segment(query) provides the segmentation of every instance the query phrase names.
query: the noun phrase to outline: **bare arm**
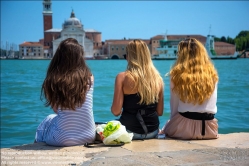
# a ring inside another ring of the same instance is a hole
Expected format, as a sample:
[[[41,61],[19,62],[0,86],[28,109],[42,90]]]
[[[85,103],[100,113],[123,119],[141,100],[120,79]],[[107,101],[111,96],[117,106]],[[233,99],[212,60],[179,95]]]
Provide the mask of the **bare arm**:
[[[119,116],[120,115],[122,111],[122,107],[124,98],[123,87],[123,82],[125,77],[125,73],[123,72],[121,73],[120,73],[116,76],[115,85],[113,100],[113,102],[111,108],[112,113],[116,116]]]
[[[164,90],[162,85],[161,88],[161,89],[159,93],[159,98],[157,106],[157,112],[158,116],[162,116],[163,115],[164,103]]]
[[[170,119],[172,119],[178,112],[178,110],[179,100],[177,96],[172,90],[174,86],[172,82],[170,80],[170,104],[171,114]]]
[[[94,76],[92,74],[90,78],[91,80],[91,84],[93,87],[94,83]]]

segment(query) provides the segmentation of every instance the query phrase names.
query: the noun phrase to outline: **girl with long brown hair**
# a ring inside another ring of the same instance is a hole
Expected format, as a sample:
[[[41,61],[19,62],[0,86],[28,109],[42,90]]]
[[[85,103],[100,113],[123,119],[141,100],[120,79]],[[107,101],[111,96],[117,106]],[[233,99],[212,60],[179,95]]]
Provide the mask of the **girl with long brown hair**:
[[[45,105],[51,107],[55,113],[46,117],[37,128],[35,140],[37,142],[44,142],[50,145],[57,146],[70,146],[83,144],[87,142],[93,142],[95,138],[95,126],[92,107],[93,107],[93,76],[84,59],[84,52],[82,47],[75,38],[69,38],[62,41],[58,47],[54,56],[49,65],[45,79],[42,85],[41,93],[41,97],[45,97],[46,102]]]

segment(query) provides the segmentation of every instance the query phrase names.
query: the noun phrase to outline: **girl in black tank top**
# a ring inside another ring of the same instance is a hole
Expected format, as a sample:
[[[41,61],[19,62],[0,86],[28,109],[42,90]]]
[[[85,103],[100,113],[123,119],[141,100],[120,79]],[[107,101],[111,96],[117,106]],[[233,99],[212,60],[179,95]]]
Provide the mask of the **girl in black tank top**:
[[[143,110],[143,115],[141,115],[148,130],[148,133],[152,132],[158,129],[159,127],[159,119],[157,113],[156,114],[157,103],[152,104],[148,105],[143,104],[141,105],[137,103],[140,101],[140,98],[138,94],[130,94],[128,95],[124,95],[123,110],[122,114],[120,118],[120,122],[125,126],[126,126],[126,129],[135,133],[141,134],[145,134],[145,132],[142,126],[136,116],[137,112]]]

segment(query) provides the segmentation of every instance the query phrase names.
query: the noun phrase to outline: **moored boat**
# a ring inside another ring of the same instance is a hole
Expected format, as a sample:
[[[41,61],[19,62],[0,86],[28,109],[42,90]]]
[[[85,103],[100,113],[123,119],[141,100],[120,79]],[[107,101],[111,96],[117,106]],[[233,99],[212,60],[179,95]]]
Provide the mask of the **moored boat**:
[[[215,49],[214,44],[214,36],[208,35],[206,40],[205,47],[211,59],[237,59],[238,56],[238,52],[235,51],[234,54],[228,55],[217,55],[215,50],[214,47]]]

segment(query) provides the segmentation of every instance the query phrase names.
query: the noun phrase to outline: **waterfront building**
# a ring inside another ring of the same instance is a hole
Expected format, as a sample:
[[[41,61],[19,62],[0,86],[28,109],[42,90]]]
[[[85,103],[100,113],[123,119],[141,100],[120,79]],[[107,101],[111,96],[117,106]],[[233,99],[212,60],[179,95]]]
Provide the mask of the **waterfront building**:
[[[225,55],[234,54],[235,50],[236,50],[236,46],[235,45],[223,42],[214,42],[214,48],[218,56],[219,55]],[[175,41],[179,41],[178,42],[187,38],[191,38],[190,37],[194,38],[198,40],[204,45],[206,44],[207,37],[200,35],[167,35],[167,40]],[[152,50],[151,54],[154,56],[157,56],[159,54],[156,48],[160,47],[160,40],[161,40],[165,39],[165,35],[158,35],[151,38],[152,42]]]
[[[104,52],[107,56],[108,58],[113,59],[122,59],[124,54],[126,53],[125,50],[127,44],[134,39],[129,39],[117,40],[111,39],[113,40],[105,40]],[[157,48],[160,47],[160,40],[164,39],[165,37],[165,35],[157,35],[149,39],[142,39],[147,45],[150,51],[151,55],[151,57],[158,55],[158,53]],[[206,40],[206,37],[199,35],[167,35],[168,39],[171,40],[175,41],[176,47],[179,41],[184,39],[187,37],[194,37],[202,42]]]
[[[97,31],[93,29],[85,29],[85,32],[86,38],[92,41],[93,41],[93,58],[96,59],[103,59],[105,55],[104,54],[104,42],[102,42],[102,36],[101,32]]]
[[[126,54],[126,47],[130,41],[135,40],[133,39],[124,39],[118,40],[113,39],[109,40],[105,40],[103,48],[104,51],[103,51],[107,58],[108,57],[110,59],[122,59],[124,58],[124,54]],[[140,39],[142,40],[146,43],[149,49],[151,48],[150,44],[150,40]]]
[[[53,54],[54,54],[62,40],[64,40],[68,38],[73,38],[77,40],[83,47],[84,49],[84,53],[86,58],[93,58],[93,41],[87,38],[84,30],[83,25],[80,21],[80,20],[76,18],[74,13],[72,10],[70,18],[64,21],[63,28],[60,33],[60,37],[52,41],[53,43]]]
[[[151,57],[155,57],[159,55],[160,48],[159,50],[160,44],[160,40],[167,38],[167,40],[171,41],[173,45],[172,46],[177,48],[177,46],[180,41],[190,37],[195,38],[201,42],[204,46],[206,43],[207,37],[200,35],[190,35],[186,34],[188,35],[156,35],[149,39],[144,39],[143,41],[147,43],[148,46],[151,53]],[[125,48],[128,43],[131,39],[126,40],[126,39],[121,40],[117,40],[111,39],[113,40],[105,40],[104,51],[108,58],[113,59],[122,59],[124,54],[125,54]],[[223,42],[214,42],[214,48],[215,50],[217,55],[225,55],[234,54],[234,53],[236,49],[235,45]]]
[[[44,38],[39,40],[39,42],[33,42],[29,41],[21,43],[19,46],[19,58],[22,59],[48,59],[52,58],[53,54],[53,50],[52,39],[59,36],[59,33],[54,33],[56,34],[50,33],[46,33],[47,30],[52,29],[53,25],[52,24],[52,5],[51,0],[43,0],[43,32]]]
[[[58,46],[61,41],[69,37],[74,38],[82,45],[84,49],[85,57],[89,59],[94,59],[95,57],[99,57],[103,56],[103,48],[104,42],[101,41],[101,33],[93,29],[84,29],[83,25],[78,18],[75,17],[74,11],[72,11],[69,19],[65,20],[61,28],[63,29],[53,28],[52,20],[53,22],[52,16],[53,12],[52,11],[52,5],[51,0],[43,0],[43,30],[44,38],[39,40],[39,42],[25,42],[19,45],[19,57],[23,59],[51,59],[55,53]],[[37,49],[40,52],[36,52]]]
[[[24,59],[43,59],[47,57],[44,57],[43,44],[40,42],[25,42],[19,45],[19,58]]]
[[[25,42],[19,45],[19,58],[28,59],[51,59],[55,53],[56,50],[60,42],[65,39],[70,37],[74,38],[84,47],[85,55],[86,59],[123,59],[123,55],[126,54],[126,46],[132,39],[125,39],[118,40],[114,39],[110,39],[102,41],[101,37],[102,33],[93,29],[84,29],[83,25],[79,19],[75,17],[74,11],[71,12],[70,18],[64,21],[62,28],[63,29],[53,28],[52,20],[52,4],[51,0],[43,0],[43,39],[40,39],[39,42]],[[164,40],[166,36],[169,41],[174,41],[175,46],[182,40],[191,37],[195,38],[201,42],[205,45],[206,41],[206,37],[201,35],[185,35],[158,35],[154,36],[149,39],[141,39],[147,44],[149,49],[151,53],[151,57],[159,56],[158,48],[160,45],[160,40]],[[214,42],[214,46],[215,50],[218,55],[225,55],[233,53],[236,49],[235,45],[223,42]]]
[[[228,43],[224,42],[215,42],[214,44],[214,48],[218,56],[219,55],[226,55],[233,54],[236,50],[236,46],[233,44]]]

